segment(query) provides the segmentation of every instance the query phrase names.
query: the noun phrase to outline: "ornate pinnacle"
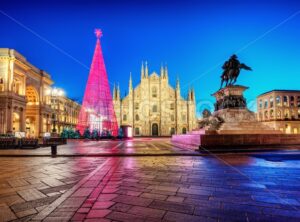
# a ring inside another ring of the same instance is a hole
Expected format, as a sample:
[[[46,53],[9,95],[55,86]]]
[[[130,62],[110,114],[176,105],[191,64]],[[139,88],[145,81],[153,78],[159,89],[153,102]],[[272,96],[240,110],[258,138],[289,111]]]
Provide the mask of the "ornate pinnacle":
[[[95,33],[97,38],[100,39],[98,38],[102,37],[102,33],[101,29],[95,29]]]

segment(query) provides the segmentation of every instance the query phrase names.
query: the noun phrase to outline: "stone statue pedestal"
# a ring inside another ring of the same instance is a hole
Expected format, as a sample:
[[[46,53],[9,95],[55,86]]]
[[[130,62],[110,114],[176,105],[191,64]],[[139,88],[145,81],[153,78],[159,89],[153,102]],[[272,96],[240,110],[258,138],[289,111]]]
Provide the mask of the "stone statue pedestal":
[[[282,132],[274,129],[261,123],[262,122],[257,121],[255,113],[247,109],[247,105],[246,100],[243,95],[244,91],[248,89],[248,87],[237,85],[232,86],[228,86],[219,90],[212,95],[216,98],[215,111],[212,115],[213,118],[221,120],[219,126],[207,127],[207,131],[216,131],[215,134],[282,134]],[[213,132],[206,132],[211,134]]]

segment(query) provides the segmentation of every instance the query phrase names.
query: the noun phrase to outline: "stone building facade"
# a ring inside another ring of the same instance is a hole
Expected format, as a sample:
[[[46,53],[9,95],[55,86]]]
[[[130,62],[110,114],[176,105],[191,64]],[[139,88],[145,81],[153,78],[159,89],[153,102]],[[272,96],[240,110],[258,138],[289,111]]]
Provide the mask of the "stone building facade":
[[[258,120],[263,122],[263,123],[282,131],[288,134],[300,134],[300,90],[273,90],[262,94],[257,97],[257,116]]]
[[[37,68],[27,61],[25,57],[13,49],[4,48],[0,48],[0,134],[4,134],[18,132],[25,132],[27,136],[34,137],[42,136],[46,132],[51,132],[53,127],[53,117],[57,117],[58,119],[62,119],[65,126],[75,127],[80,106],[80,105],[63,96],[59,99],[62,101],[63,107],[59,107],[62,112],[57,112],[51,104],[52,96],[46,94],[49,91],[53,82],[50,75],[46,72]]]
[[[169,85],[169,77],[167,67],[161,67],[160,75],[155,72],[149,74],[147,64],[142,64],[141,71],[141,79],[139,84],[133,89],[131,75],[130,73],[128,95],[123,98],[120,98],[120,91],[119,87],[113,89],[113,97],[114,107],[118,122],[118,125],[129,125],[133,127],[133,134],[136,136],[169,136],[173,134],[181,134],[196,128],[196,112],[195,95],[194,90],[189,90],[188,93],[187,99],[181,98],[180,85],[178,79],[177,81],[175,89]]]

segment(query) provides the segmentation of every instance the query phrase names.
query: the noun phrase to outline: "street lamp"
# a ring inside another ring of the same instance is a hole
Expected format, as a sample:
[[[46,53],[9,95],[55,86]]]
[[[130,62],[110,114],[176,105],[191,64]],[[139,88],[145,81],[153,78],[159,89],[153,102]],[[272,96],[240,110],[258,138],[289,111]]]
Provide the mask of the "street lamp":
[[[56,124],[58,120],[57,115],[58,117],[59,109],[59,103],[57,102],[57,98],[64,96],[64,94],[65,94],[63,90],[55,87],[54,88],[50,88],[46,90],[46,95],[50,96],[51,100],[51,106],[53,101],[53,105],[54,113],[52,115],[53,128],[52,131],[54,133],[56,133]],[[57,103],[57,108],[56,106]]]

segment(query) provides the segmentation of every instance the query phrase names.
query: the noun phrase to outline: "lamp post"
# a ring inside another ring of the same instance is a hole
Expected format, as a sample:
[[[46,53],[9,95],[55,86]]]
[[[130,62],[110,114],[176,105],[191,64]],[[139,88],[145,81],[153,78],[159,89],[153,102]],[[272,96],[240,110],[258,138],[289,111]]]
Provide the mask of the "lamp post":
[[[55,87],[53,88],[51,88],[46,91],[46,95],[50,96],[51,100],[51,106],[53,106],[54,113],[52,113],[52,120],[53,124],[52,133],[55,134],[56,134],[57,130],[56,129],[56,124],[58,121],[59,106],[59,102],[57,100],[58,98],[63,96],[65,94],[63,90]]]

